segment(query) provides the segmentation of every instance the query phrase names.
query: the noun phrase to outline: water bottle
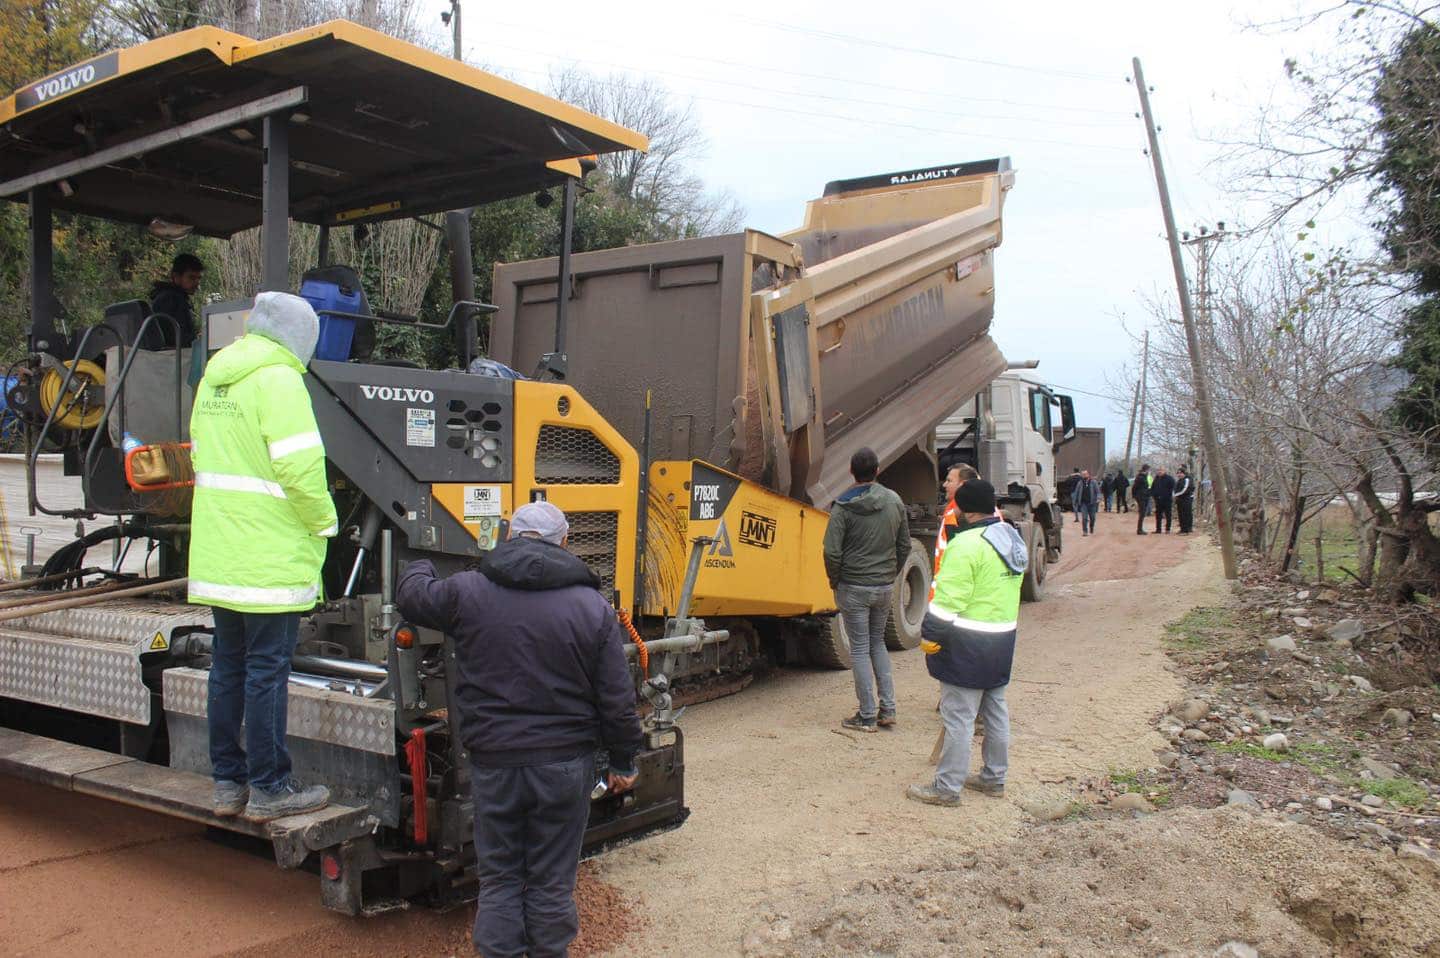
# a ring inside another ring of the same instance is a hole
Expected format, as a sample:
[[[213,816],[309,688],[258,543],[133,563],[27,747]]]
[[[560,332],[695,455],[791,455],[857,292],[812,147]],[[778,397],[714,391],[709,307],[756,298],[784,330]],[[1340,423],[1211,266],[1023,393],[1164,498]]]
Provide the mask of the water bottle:
[[[122,443],[122,452],[128,455],[132,451],[143,446],[144,443],[127,431],[123,436]]]

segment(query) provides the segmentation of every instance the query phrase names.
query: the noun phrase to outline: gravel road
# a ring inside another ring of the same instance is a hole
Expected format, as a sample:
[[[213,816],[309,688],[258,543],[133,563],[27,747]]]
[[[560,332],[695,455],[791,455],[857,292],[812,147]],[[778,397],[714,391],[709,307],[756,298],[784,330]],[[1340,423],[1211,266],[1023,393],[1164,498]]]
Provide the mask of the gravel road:
[[[1014,736],[1009,794],[1004,801],[970,801],[961,811],[920,807],[903,799],[904,785],[928,778],[928,757],[937,731],[936,690],[917,651],[895,657],[900,725],[873,736],[842,732],[837,722],[855,707],[848,673],[786,669],[763,677],[744,693],[687,711],[687,797],[694,814],[682,829],[607,853],[596,863],[599,879],[587,892],[603,898],[615,887],[634,898],[644,918],[636,935],[615,946],[616,953],[713,955],[735,953],[762,911],[784,902],[824,896],[926,844],[992,846],[1018,834],[1026,805],[1064,799],[1064,779],[1149,763],[1161,741],[1148,719],[1181,691],[1159,648],[1159,628],[1220,589],[1213,550],[1200,541],[1171,536],[1135,537],[1133,518],[1101,514],[1099,535],[1085,539],[1069,524],[1064,561],[1052,567],[1047,600],[1023,608],[1011,704]],[[195,827],[143,812],[6,779],[0,793],[0,955],[153,954],[184,956],[263,954],[270,958],[325,954],[433,957],[464,952],[466,915],[415,911],[362,923],[321,911],[313,875],[281,872],[263,858],[214,845]]]

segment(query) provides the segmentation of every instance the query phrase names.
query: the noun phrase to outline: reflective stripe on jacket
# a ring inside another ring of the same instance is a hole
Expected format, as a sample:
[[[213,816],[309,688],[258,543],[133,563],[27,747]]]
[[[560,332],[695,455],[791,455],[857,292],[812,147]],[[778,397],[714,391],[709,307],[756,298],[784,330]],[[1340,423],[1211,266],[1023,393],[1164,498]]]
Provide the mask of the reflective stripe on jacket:
[[[308,611],[321,599],[320,574],[328,539],[337,533],[337,518],[326,480],[324,449],[303,377],[306,368],[287,347],[251,333],[217,353],[208,366],[196,394],[191,420],[192,458],[196,475],[189,563],[189,601],[244,612]]]
[[[940,647],[926,656],[927,671],[940,682],[967,688],[992,689],[1009,683],[1015,643],[1021,584],[1025,567],[1023,542],[1013,528],[995,520],[987,520],[953,534],[947,546],[935,584],[935,594],[922,624],[922,639]],[[1002,557],[999,545],[987,539],[987,529],[1014,555]]]

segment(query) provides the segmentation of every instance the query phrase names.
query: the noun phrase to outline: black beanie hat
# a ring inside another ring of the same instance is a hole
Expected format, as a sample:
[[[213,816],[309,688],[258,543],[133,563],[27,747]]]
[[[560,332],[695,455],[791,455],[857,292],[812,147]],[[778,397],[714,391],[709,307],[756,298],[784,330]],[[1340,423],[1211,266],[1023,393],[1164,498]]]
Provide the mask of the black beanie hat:
[[[967,480],[957,491],[954,498],[958,512],[974,514],[992,514],[996,507],[995,490],[990,483],[982,479]]]

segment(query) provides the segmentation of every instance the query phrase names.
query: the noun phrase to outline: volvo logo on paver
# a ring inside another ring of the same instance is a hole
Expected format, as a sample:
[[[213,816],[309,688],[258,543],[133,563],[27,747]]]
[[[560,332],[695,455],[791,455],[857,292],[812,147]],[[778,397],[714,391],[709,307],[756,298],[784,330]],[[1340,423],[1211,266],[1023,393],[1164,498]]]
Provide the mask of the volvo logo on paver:
[[[434,403],[434,395],[431,390],[408,387],[398,387],[367,385],[361,385],[360,388],[365,398],[401,402],[411,402]]]
[[[118,50],[84,64],[43,79],[20,90],[16,95],[16,111],[20,112],[73,92],[98,81],[115,76],[118,71]]]

